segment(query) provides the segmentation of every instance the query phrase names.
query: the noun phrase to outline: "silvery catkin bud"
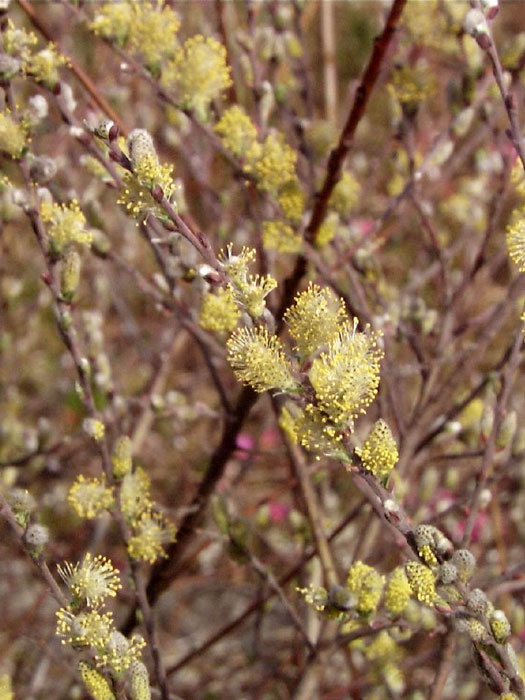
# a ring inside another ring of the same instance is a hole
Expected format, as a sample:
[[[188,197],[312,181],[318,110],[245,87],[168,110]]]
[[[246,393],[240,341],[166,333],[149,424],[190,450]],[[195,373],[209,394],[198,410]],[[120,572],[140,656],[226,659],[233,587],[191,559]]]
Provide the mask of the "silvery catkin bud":
[[[157,156],[152,137],[146,129],[135,129],[129,134],[128,141],[129,156],[133,166],[135,167],[139,164],[146,158],[153,158],[156,162]]]
[[[32,125],[35,125],[47,117],[49,110],[49,106],[47,100],[43,95],[37,94],[28,99],[27,115]]]
[[[32,180],[41,184],[49,181],[56,175],[57,169],[56,163],[52,158],[45,156],[38,156],[31,162],[30,169],[30,175]]]
[[[113,121],[109,119],[104,119],[94,128],[94,133],[101,138],[105,140],[108,140],[115,125]]]
[[[451,562],[456,568],[460,579],[464,582],[468,581],[471,577],[475,570],[476,562],[474,555],[468,550],[464,549],[460,549],[453,553]]]
[[[65,301],[70,302],[73,298],[78,286],[80,280],[81,262],[81,258],[77,251],[73,249],[69,249],[66,253],[62,261],[60,273],[61,296]]]
[[[492,612],[493,607],[486,595],[481,589],[476,588],[472,590],[468,598],[467,603],[468,609],[477,614],[482,615],[486,615],[490,612]]]
[[[499,10],[499,0],[481,0],[480,4],[482,9],[486,15],[487,19],[492,20],[497,14]]]
[[[441,582],[446,585],[451,584],[456,580],[458,572],[455,566],[450,562],[445,562],[440,565],[438,575]]]
[[[0,54],[0,77],[6,80],[10,79],[17,74],[21,66],[20,61],[13,57],[6,54]]]
[[[467,14],[464,21],[464,30],[477,41],[481,48],[487,49],[490,42],[490,38],[488,25],[484,15],[479,9],[471,9]]]
[[[148,672],[146,666],[142,662],[137,660],[132,663],[130,667],[130,680],[131,700],[151,700],[151,695]]]
[[[31,553],[37,555],[41,552],[49,540],[49,531],[45,526],[34,524],[27,529],[24,535],[24,541]]]
[[[28,491],[20,488],[13,488],[6,494],[6,499],[13,511],[16,520],[20,526],[25,527],[29,519],[30,514],[35,506],[35,501]]]

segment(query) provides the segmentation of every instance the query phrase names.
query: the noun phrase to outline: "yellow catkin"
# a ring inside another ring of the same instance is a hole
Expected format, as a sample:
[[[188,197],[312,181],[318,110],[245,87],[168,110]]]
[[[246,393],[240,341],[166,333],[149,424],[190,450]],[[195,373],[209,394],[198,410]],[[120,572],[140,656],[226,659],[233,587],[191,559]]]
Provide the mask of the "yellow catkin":
[[[215,292],[209,292],[203,295],[199,316],[199,324],[206,330],[214,331],[219,333],[230,332],[234,330],[241,315],[234,298],[233,292],[231,287],[217,289]]]
[[[379,419],[373,427],[361,449],[355,451],[360,455],[364,468],[371,472],[379,479],[383,479],[387,478],[397,462],[399,456],[397,446],[389,427],[384,420]]]
[[[356,332],[356,320],[353,324],[345,323],[337,335],[330,343],[327,350],[314,360],[309,375],[310,380],[315,392],[319,407],[336,426],[352,426],[354,418],[365,411],[375,397],[378,389],[380,364],[383,353],[377,346],[378,335],[368,330],[364,332]]]
[[[415,597],[421,602],[430,605],[433,603],[436,597],[435,582],[435,578],[433,572],[426,566],[418,562],[408,562],[405,566],[405,572],[411,589]]]
[[[234,332],[227,343],[228,357],[229,362],[239,380],[251,386],[256,392],[263,392],[272,389],[278,389],[282,391],[293,391],[297,389],[297,384],[292,374],[292,368],[284,353],[281,342],[277,336],[271,335],[265,327],[247,328],[243,327]]]
[[[237,157],[243,158],[252,145],[256,142],[257,136],[257,130],[253,123],[242,107],[235,105],[225,111],[218,123],[215,125],[214,130],[219,136],[224,146]]]
[[[302,237],[290,225],[280,221],[265,221],[262,226],[262,238],[264,249],[275,250],[282,253],[296,253],[300,251],[302,247]]]
[[[175,53],[174,58],[163,67],[162,81],[166,86],[175,90],[178,101],[182,107],[196,111],[198,115],[204,116],[212,100],[216,98],[231,85],[230,69],[227,64],[225,47],[214,38],[195,35],[186,41]]]
[[[288,308],[284,317],[289,329],[290,334],[294,340],[298,352],[301,357],[305,357],[315,352],[332,341],[339,331],[346,316],[346,310],[343,301],[327,288],[322,288],[310,282],[306,290],[297,295],[292,306]]]
[[[397,616],[403,613],[409,601],[412,594],[412,590],[409,583],[403,566],[399,566],[394,570],[390,576],[385,590],[384,603],[385,607],[392,616]]]
[[[521,218],[507,228],[507,244],[509,255],[518,268],[520,272],[525,272],[525,219]]]
[[[87,690],[95,700],[114,700],[115,697],[108,682],[102,674],[86,662],[80,661],[78,665],[79,671],[83,682]]]
[[[70,489],[68,495],[68,501],[80,517],[91,519],[95,518],[105,510],[111,507],[114,501],[112,489],[108,487],[103,479],[95,478],[87,478],[80,474],[77,479]]]
[[[375,612],[379,603],[382,593],[385,579],[372,567],[367,565],[360,561],[356,561],[349,569],[347,579],[346,586],[350,593],[356,594],[357,600],[356,610],[362,615],[367,616]]]

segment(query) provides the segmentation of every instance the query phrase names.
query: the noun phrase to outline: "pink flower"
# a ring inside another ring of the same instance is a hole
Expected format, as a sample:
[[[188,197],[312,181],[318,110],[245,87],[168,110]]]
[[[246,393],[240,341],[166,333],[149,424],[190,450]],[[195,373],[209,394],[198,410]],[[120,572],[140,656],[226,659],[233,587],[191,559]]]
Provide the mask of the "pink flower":
[[[249,434],[245,433],[240,433],[236,439],[236,447],[240,449],[235,451],[234,455],[237,459],[244,460],[248,459],[250,455],[250,451],[254,449],[255,445],[255,441]]]
[[[290,510],[290,506],[282,502],[272,501],[268,503],[269,512],[269,516],[272,523],[278,523],[284,521],[288,516]]]

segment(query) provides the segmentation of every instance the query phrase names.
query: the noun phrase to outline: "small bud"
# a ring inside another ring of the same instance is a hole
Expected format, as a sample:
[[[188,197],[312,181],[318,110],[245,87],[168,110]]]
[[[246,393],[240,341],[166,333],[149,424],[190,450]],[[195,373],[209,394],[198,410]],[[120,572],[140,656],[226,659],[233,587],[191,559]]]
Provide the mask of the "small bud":
[[[45,156],[38,156],[33,159],[30,166],[30,175],[33,181],[42,184],[48,182],[56,175],[57,169],[56,163],[52,158]]]
[[[83,430],[91,437],[96,441],[99,441],[103,439],[105,432],[105,428],[104,424],[100,421],[95,419],[89,418],[85,418],[82,424]]]
[[[21,65],[19,60],[13,57],[6,54],[0,54],[0,79],[8,80],[14,77],[19,71]]]
[[[134,167],[138,164],[145,158],[152,157],[156,160],[157,156],[152,137],[146,129],[135,129],[129,134],[128,143],[129,155],[131,162]]]
[[[464,21],[464,31],[474,38],[479,42],[479,39],[483,37],[489,37],[489,28],[484,14],[480,10],[472,8],[467,14]]]
[[[393,518],[398,519],[400,515],[401,511],[400,505],[396,501],[392,499],[386,499],[383,505],[385,513],[389,519]]]
[[[46,98],[42,95],[34,95],[27,100],[28,114],[30,120],[32,124],[37,124],[47,117],[49,110],[49,106]]]
[[[41,553],[42,550],[49,540],[49,530],[44,526],[36,524],[29,526],[24,535],[24,541],[31,553],[36,556]]]
[[[73,320],[71,315],[69,311],[65,310],[59,315],[58,322],[61,329],[66,332],[71,328]]]
[[[163,200],[164,196],[164,192],[161,186],[157,184],[155,184],[151,191],[152,196],[155,201],[160,202]]]
[[[75,111],[77,104],[73,94],[73,90],[69,84],[64,82],[60,82],[61,92],[61,97],[64,104],[68,111],[72,113]]]
[[[82,357],[79,362],[79,366],[81,371],[84,376],[89,377],[91,374],[91,367],[88,358],[84,357]]]
[[[94,131],[95,135],[104,140],[109,140],[111,130],[114,125],[113,121],[109,119],[104,119],[95,127]]]
[[[35,506],[35,502],[33,498],[27,490],[18,488],[13,488],[6,494],[6,499],[13,511],[16,520],[21,527],[26,527],[30,515]]]
[[[486,595],[481,589],[477,588],[471,591],[467,601],[467,608],[477,615],[486,615],[493,611],[493,607]]]
[[[11,200],[15,206],[18,206],[25,210],[28,204],[27,192],[21,189],[17,188],[11,188]]]
[[[470,637],[473,642],[478,643],[485,641],[488,637],[488,633],[483,623],[478,620],[474,618],[469,618],[467,622],[467,631]]]
[[[132,467],[132,444],[130,438],[127,436],[122,436],[116,441],[112,456],[113,471],[113,475],[116,479],[120,479],[130,472]]]
[[[464,582],[468,581],[474,573],[476,562],[474,555],[468,550],[463,549],[455,551],[452,557],[452,564],[456,567],[460,580]]]
[[[496,610],[490,618],[490,626],[495,640],[499,643],[504,643],[511,632],[511,626],[505,614],[502,610]]]
[[[76,291],[80,280],[81,262],[81,258],[77,251],[73,249],[69,249],[66,253],[61,265],[60,276],[61,297],[67,302],[71,302]]]
[[[89,143],[91,138],[89,135],[82,127],[74,125],[70,127],[69,132],[70,136],[78,140],[83,144],[87,146]]]
[[[492,494],[490,490],[486,488],[481,491],[478,502],[480,510],[484,510],[489,505],[492,500]]]
[[[440,565],[438,573],[439,580],[445,585],[452,584],[456,580],[457,576],[457,570],[455,566],[450,562],[445,562]]]
[[[212,516],[220,531],[224,535],[228,534],[229,520],[229,516],[226,502],[223,496],[217,494],[211,499]]]
[[[496,439],[496,448],[500,450],[508,446],[512,441],[516,432],[517,424],[517,416],[516,411],[510,411],[503,419],[500,425]]]
[[[346,588],[340,585],[334,585],[330,590],[328,596],[328,605],[336,610],[344,612],[351,610],[356,607],[357,600],[355,596]]]
[[[487,19],[492,20],[497,14],[499,10],[499,0],[481,0],[480,4],[485,15]]]

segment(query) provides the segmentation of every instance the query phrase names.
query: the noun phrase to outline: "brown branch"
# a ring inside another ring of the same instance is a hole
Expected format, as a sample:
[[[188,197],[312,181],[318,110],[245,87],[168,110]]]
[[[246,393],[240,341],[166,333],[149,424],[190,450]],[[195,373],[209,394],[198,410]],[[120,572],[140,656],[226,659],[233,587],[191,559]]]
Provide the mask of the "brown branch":
[[[313,243],[315,236],[327,213],[329,199],[341,176],[342,167],[351,147],[357,126],[365,112],[370,96],[377,81],[382,64],[395,32],[403,10],[407,0],[394,0],[382,34],[375,39],[373,51],[360,83],[356,91],[352,108],[341,134],[338,145],[332,150],[327,163],[325,178],[321,189],[316,195],[311,215],[304,232],[304,238],[309,243]],[[299,256],[292,274],[285,282],[279,313],[279,319],[291,302],[306,271],[307,265],[304,256]]]
[[[248,388],[244,388],[241,393],[231,416],[225,423],[221,440],[212,456],[206,473],[199,485],[188,507],[188,511],[180,523],[178,530],[177,540],[166,549],[167,558],[154,566],[147,590],[149,599],[152,605],[163,591],[168,587],[173,579],[178,575],[181,558],[195,532],[195,529],[202,519],[210,497],[236,447],[236,439],[251,408],[257,399],[257,394]],[[128,620],[125,627],[133,623]]]
[[[454,655],[456,647],[456,636],[453,630],[449,630],[445,636],[441,647],[439,665],[430,691],[429,700],[441,700],[444,688],[455,659]]]
[[[263,605],[275,595],[275,591],[270,591],[248,605],[245,610],[230,622],[225,625],[196,648],[189,652],[181,659],[168,669],[168,675],[175,673],[190,662],[234,630],[254,613]],[[312,548],[286,573],[282,577],[278,579],[279,586],[283,586],[296,576],[303,566],[317,554],[316,548]],[[328,537],[328,541],[330,542],[341,533],[352,520],[360,513],[365,502],[361,501],[350,512]]]
[[[338,144],[330,154],[327,166],[325,179],[320,191],[316,196],[315,204],[309,221],[305,230],[305,237],[307,241],[312,242],[326,214],[330,197],[340,178],[343,165],[352,144],[356,129],[366,109],[369,99],[377,81],[382,64],[395,32],[403,10],[407,0],[394,0],[384,28],[382,34],[375,39],[373,51],[355,95],[354,102],[346,123],[342,131]]]

